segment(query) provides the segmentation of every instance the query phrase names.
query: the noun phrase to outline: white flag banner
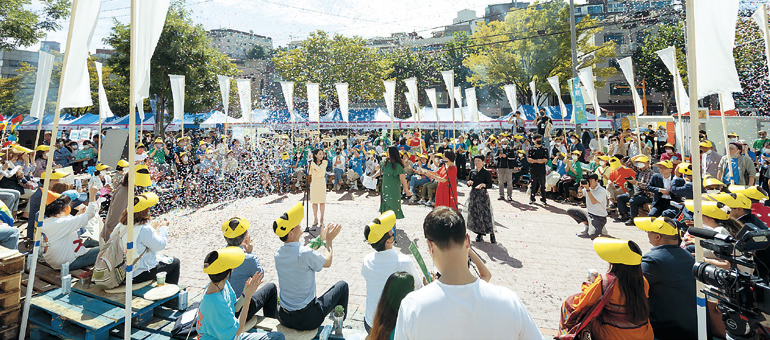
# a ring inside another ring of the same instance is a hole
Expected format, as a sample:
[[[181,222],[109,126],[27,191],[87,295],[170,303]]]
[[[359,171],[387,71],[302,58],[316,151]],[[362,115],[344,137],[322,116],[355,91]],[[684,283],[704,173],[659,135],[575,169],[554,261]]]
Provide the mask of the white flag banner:
[[[537,99],[536,84],[534,80],[530,82],[529,86],[532,93],[532,105],[535,106],[536,112],[537,110],[537,104],[538,106]]]
[[[228,116],[229,103],[230,81],[230,77],[221,75],[217,75],[218,82],[220,87],[221,97],[222,95],[223,110],[226,116]]]
[[[390,116],[391,122],[394,122],[394,117],[395,95],[396,81],[383,81],[385,90],[384,99]]]
[[[169,5],[169,0],[136,0],[134,9],[136,16],[134,35],[135,43],[135,53],[131,55],[134,61],[132,68],[132,75],[135,79],[134,98],[150,98],[150,68],[151,59],[161,34],[164,26]]]
[[[435,87],[430,89],[426,89],[426,95],[436,115],[437,122],[439,121],[439,117],[437,109],[437,96]]]
[[[560,87],[559,80],[558,76],[552,76],[554,77],[547,78],[547,79],[554,91],[557,97],[560,109],[562,119],[567,116],[566,115],[566,107],[562,99]]]
[[[765,46],[765,51],[769,70],[768,77],[770,77],[770,36],[768,36],[768,27],[767,8],[767,4],[762,4],[752,16],[752,19],[756,22],[759,27],[764,40]]]
[[[174,120],[184,120],[184,112],[185,90],[185,75],[169,75],[172,92],[173,103],[174,107]]]
[[[295,116],[293,113],[293,109],[294,107],[293,102],[294,82],[288,82],[282,81],[284,82],[280,82],[285,100],[290,116],[291,123],[295,123]]]
[[[43,117],[48,95],[54,57],[52,54],[40,51],[39,56],[35,87],[34,94],[30,110],[30,116],[36,118],[41,118]]]
[[[245,122],[251,122],[252,105],[251,94],[251,79],[237,79],[236,83],[239,95],[240,102],[242,113],[242,118],[245,118]]]
[[[578,74],[579,78],[585,87],[588,95],[588,99],[592,105],[595,101],[596,93],[594,82],[594,77],[593,72],[591,67],[586,67],[579,70]]]
[[[65,50],[65,62],[62,68],[60,85],[59,108],[76,108],[92,106],[89,71],[87,66],[89,49],[102,4],[102,0],[81,0],[73,3],[68,34],[69,40]]]
[[[736,107],[732,93],[724,93],[720,94],[720,104],[722,107],[722,111],[727,111],[734,110],[737,108]]]
[[[466,99],[469,109],[470,118],[471,122],[479,122],[478,110],[476,94],[476,87],[472,87],[465,89]]]
[[[453,69],[448,71],[442,71],[442,76],[446,86],[449,97],[450,103],[450,107],[453,107],[454,103],[454,98],[455,96],[453,91],[454,87],[454,73]]]
[[[145,117],[143,103],[144,105],[144,98],[138,98],[136,106],[137,108],[137,112],[139,117],[139,121],[138,124],[143,124]]]
[[[98,91],[99,109],[100,119],[106,119],[114,116],[109,106],[108,100],[106,96],[106,92],[103,85],[103,75],[102,71],[103,67],[100,62],[95,62],[95,66],[97,74],[98,86]]]
[[[631,90],[631,92],[634,104],[635,113],[638,118],[643,112],[643,106],[641,100],[637,91],[634,77],[632,61],[631,57],[627,57],[617,61],[622,71],[623,72]]]
[[[517,107],[518,105],[516,95],[516,88],[514,84],[508,84],[510,85],[505,85],[503,88],[505,92],[506,96],[511,107],[513,112],[517,112]]]
[[[683,83],[678,67],[676,54],[676,50],[674,46],[670,46],[666,48],[655,52],[656,53],[673,76],[674,90],[678,113],[682,113],[689,112],[689,97]]]
[[[412,119],[416,124],[417,120],[417,115],[415,111],[415,103],[413,94],[410,92],[405,92],[404,96],[405,95],[411,116]]]
[[[740,81],[735,64],[733,51],[735,40],[735,32],[740,0],[699,0],[694,2],[695,42],[695,48],[697,80],[697,98],[701,99],[712,94],[742,92]]]
[[[310,122],[315,122],[320,123],[320,112],[319,83],[306,83],[307,90],[308,110],[308,118]]]
[[[335,86],[337,92],[339,103],[341,113],[342,117],[345,122],[349,122],[349,97],[348,90],[349,88],[347,83],[336,83]]]
[[[454,98],[456,102],[458,108],[462,108],[463,107],[462,102],[463,97],[462,95],[462,91],[460,87],[454,87]]]
[[[416,96],[418,92],[417,85],[417,81],[415,77],[413,77],[404,80],[406,86],[409,93]]]

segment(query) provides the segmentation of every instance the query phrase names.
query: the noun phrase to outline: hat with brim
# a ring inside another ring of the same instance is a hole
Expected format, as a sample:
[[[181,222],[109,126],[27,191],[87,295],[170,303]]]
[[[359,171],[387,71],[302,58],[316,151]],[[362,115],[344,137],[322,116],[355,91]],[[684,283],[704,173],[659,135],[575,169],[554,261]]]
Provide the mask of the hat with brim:
[[[35,150],[38,151],[48,151],[50,150],[50,146],[46,145],[38,145]]]
[[[757,201],[763,200],[768,198],[768,195],[766,191],[760,187],[756,186],[731,185],[728,188],[729,191],[733,193],[741,193],[748,197],[749,199]]]
[[[644,231],[657,233],[664,235],[677,235],[678,231],[676,227],[666,222],[664,218],[662,217],[655,218],[651,217],[638,217],[634,219],[634,224],[640,229]]]
[[[74,189],[70,189],[63,192],[61,195],[69,197],[72,200],[70,201],[74,201],[80,198],[80,193],[76,192],[78,191]]]
[[[708,195],[703,195],[703,198],[710,201],[714,201],[723,203],[732,209],[735,208],[751,209],[752,202],[750,198],[745,195],[741,193],[718,193],[720,194]]]
[[[667,148],[675,149],[674,145],[673,145],[670,143],[666,143],[663,147],[664,149]]]
[[[97,170],[101,171],[107,169],[111,167],[102,163],[98,163],[100,164],[97,164],[96,169]]]
[[[632,161],[637,162],[641,162],[646,163],[644,162],[649,162],[649,157],[648,157],[645,155],[640,155],[633,158]]]
[[[703,200],[702,203],[702,214],[711,218],[718,220],[728,220],[730,216],[731,209],[723,203],[714,201],[707,201]],[[689,211],[694,212],[694,200],[685,200],[685,206]]]
[[[619,159],[615,157],[611,157],[613,158],[610,158],[609,162],[611,169],[617,169],[621,167],[622,165]]]
[[[152,185],[152,183],[148,167],[145,165],[136,165],[134,184],[141,187],[148,187]]]
[[[694,175],[693,174],[693,168],[691,163],[680,163],[679,167],[678,168],[678,172],[685,175],[690,176]]]
[[[288,160],[290,157],[290,156],[288,152],[284,152],[281,157],[283,161],[284,160]]]
[[[137,149],[142,148],[146,148],[144,144],[141,143],[137,145],[136,146],[135,148]]]
[[[55,170],[51,170],[51,177],[49,178],[56,180],[63,178],[67,176],[67,174],[60,172],[59,172]],[[43,172],[40,176],[41,179],[46,179],[47,172]]]
[[[654,164],[660,167],[664,167],[670,169],[671,169],[674,167],[673,163],[669,160],[664,160],[666,161],[661,161]]]
[[[297,227],[304,217],[304,208],[303,203],[299,202],[282,215],[282,216],[275,220],[277,226],[275,229],[275,234],[280,237],[286,236],[293,228]]]
[[[161,144],[165,142],[160,138],[158,138],[153,142],[156,144],[161,143]]]
[[[49,190],[48,193],[46,200],[46,205],[48,205],[50,204],[61,196],[61,194],[54,192]]]
[[[715,185],[719,185],[723,187],[727,186],[721,181],[716,178],[712,177],[708,177],[703,179],[703,186],[706,187]]]
[[[601,160],[605,161],[609,161],[610,157],[608,156],[601,155],[603,156],[598,156],[598,159]]]
[[[22,153],[30,153],[34,151],[32,150],[17,144],[15,144],[12,146],[14,150],[15,150]]]
[[[730,133],[729,134],[728,132],[727,137],[733,137],[731,136],[738,137],[738,134],[734,132]]]
[[[522,139],[525,137],[520,135],[516,135],[512,137],[515,139]]]
[[[204,264],[204,268],[203,270],[205,274],[219,274],[231,269],[235,269],[243,263],[245,259],[245,251],[240,247],[236,246],[232,246],[214,251],[217,253],[217,258],[210,264]]]
[[[578,155],[578,156],[582,155],[582,152],[577,150],[573,151],[570,153],[573,155]]]
[[[392,210],[390,210],[383,213],[376,219],[367,226],[370,228],[369,234],[367,240],[368,243],[372,244],[376,243],[381,240],[384,235],[388,233],[394,226],[397,218],[395,214]]]
[[[123,161],[122,159],[117,162],[117,166],[122,167],[124,168],[129,166],[128,162],[124,160]]]
[[[222,228],[223,235],[227,238],[235,238],[240,236],[246,232],[249,228],[249,223],[246,219],[239,217],[233,217],[223,223]]]
[[[598,256],[608,262],[613,264],[636,265],[640,265],[641,263],[642,255],[632,249],[632,243],[635,249],[639,248],[633,241],[618,239],[603,237],[597,237],[593,242],[593,246]]]
[[[159,202],[159,197],[153,192],[148,192],[134,198],[134,212],[140,212],[150,208],[155,205]]]
[[[705,140],[698,145],[701,147],[707,148],[711,148],[713,147],[713,143],[711,141]]]

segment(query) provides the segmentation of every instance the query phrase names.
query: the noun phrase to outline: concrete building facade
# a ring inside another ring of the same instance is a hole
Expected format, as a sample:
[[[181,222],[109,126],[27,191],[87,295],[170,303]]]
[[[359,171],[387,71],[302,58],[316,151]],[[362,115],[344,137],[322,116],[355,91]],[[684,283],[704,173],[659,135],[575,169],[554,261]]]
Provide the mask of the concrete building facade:
[[[0,50],[0,78],[13,78],[20,74],[16,71],[22,66],[22,63],[28,63],[36,67],[38,63],[39,56],[39,52],[35,51],[15,50]]]
[[[273,48],[272,38],[255,34],[252,32],[246,32],[230,29],[213,29],[207,32],[212,42],[212,46],[216,48],[222,53],[234,59],[245,59],[248,52],[256,45],[262,46],[265,50],[269,50]]]

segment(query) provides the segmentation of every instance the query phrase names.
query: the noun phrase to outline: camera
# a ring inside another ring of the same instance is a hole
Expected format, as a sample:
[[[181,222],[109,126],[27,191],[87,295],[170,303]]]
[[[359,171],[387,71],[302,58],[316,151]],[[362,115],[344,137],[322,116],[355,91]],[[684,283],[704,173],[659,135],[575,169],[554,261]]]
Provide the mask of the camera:
[[[580,180],[580,185],[583,186],[587,185],[589,184],[587,180],[583,179]]]
[[[707,297],[718,301],[717,309],[721,312],[729,339],[753,339],[760,332],[770,339],[770,332],[758,323],[765,320],[763,313],[770,314],[770,283],[766,258],[764,250],[770,245],[770,230],[757,230],[745,225],[734,238],[714,231],[698,228],[690,228],[690,233],[695,236],[705,238],[699,242],[703,248],[711,250],[717,258],[730,262],[730,269],[726,270],[705,262],[696,262],[693,268],[693,274],[697,280],[707,285],[702,291]]]

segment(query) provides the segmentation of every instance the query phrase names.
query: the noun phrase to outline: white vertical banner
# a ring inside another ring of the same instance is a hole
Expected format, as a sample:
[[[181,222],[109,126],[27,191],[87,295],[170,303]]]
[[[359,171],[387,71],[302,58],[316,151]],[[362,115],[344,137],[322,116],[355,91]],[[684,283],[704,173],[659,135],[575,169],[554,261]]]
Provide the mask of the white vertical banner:
[[[452,69],[447,71],[442,71],[442,76],[446,86],[449,98],[450,106],[452,112],[453,128],[456,121],[454,110],[455,93],[454,90],[454,72]]]
[[[280,83],[290,117],[291,124],[295,122],[295,116],[293,113],[293,107],[294,109],[293,100],[294,86],[294,82],[290,82],[282,81]]]
[[[550,84],[554,91],[557,97],[560,109],[562,119],[567,116],[566,115],[566,107],[562,99],[560,87],[559,80],[558,76],[552,76],[554,77],[547,78],[547,80]]]
[[[471,122],[479,122],[478,109],[476,94],[476,87],[473,87],[465,89],[466,99],[467,104],[469,109],[470,118]]]
[[[699,0],[694,3],[693,16],[694,24],[697,28],[694,33],[695,43],[695,53],[697,77],[697,100],[712,94],[742,92],[740,81],[735,64],[733,51],[735,40],[735,32],[740,0]]]
[[[36,118],[42,118],[45,110],[53,64],[54,56],[48,53],[40,51],[39,57],[34,94],[29,116]]]
[[[437,124],[440,120],[439,115],[437,109],[437,96],[435,87],[430,89],[426,89],[426,95],[435,113]]]
[[[102,77],[103,65],[99,62],[95,62],[95,68],[97,73],[98,87],[98,91],[99,109],[100,119],[104,119],[109,118],[114,116],[109,106],[108,100],[106,96],[106,92],[104,88],[103,83]]]
[[[462,91],[460,87],[454,87],[454,97],[456,104],[458,108],[462,108],[463,107],[462,102],[463,98]]]
[[[737,109],[736,108],[736,107],[732,93],[727,92],[725,93],[720,93],[720,105],[722,112],[728,111]]]
[[[670,46],[666,48],[655,52],[656,53],[673,76],[674,90],[678,113],[682,114],[690,111],[689,104],[689,97],[685,88],[678,68],[676,50],[674,46]]]
[[[79,0],[76,6],[72,7],[71,18],[77,18],[71,22],[68,42],[65,50],[66,56],[62,71],[60,85],[59,108],[75,108],[92,106],[89,71],[87,66],[89,49],[102,4],[102,0]]]
[[[134,61],[131,72],[135,80],[135,85],[134,92],[137,102],[142,98],[150,98],[150,69],[151,59],[163,29],[169,5],[169,0],[137,0],[135,3],[137,16],[135,33],[136,45],[137,52],[131,55]]]
[[[585,87],[587,96],[592,105],[595,101],[596,95],[593,72],[591,67],[586,67],[579,70],[578,73],[579,78]]]
[[[182,120],[183,122],[184,116],[185,87],[185,75],[169,75],[172,92],[173,103],[174,107],[174,120]]]
[[[221,75],[217,75],[218,82],[220,87],[221,97],[222,95],[223,110],[225,115],[229,117],[229,103],[230,81],[231,77]]]
[[[412,120],[416,123],[418,122],[417,117],[417,115],[415,109],[415,104],[414,95],[410,92],[405,92],[404,94],[410,111]]]
[[[517,106],[518,106],[516,94],[516,88],[514,84],[508,84],[510,85],[505,85],[503,88],[509,103],[512,108],[512,111],[515,112],[517,111]]]
[[[413,77],[404,80],[406,86],[409,93],[416,96],[418,92],[417,85],[417,81],[415,77]]]
[[[384,81],[385,94],[384,97],[389,114],[391,119],[391,123],[393,123],[395,114],[394,112],[395,100],[395,95],[396,81]]]
[[[538,105],[537,100],[536,83],[534,80],[530,82],[529,86],[532,93],[532,104],[535,108],[535,111],[537,111],[537,107]]]
[[[767,4],[762,4],[756,11],[752,16],[752,18],[757,24],[763,37],[765,45],[765,51],[768,64],[768,77],[770,77],[770,33],[768,25],[767,10]]]
[[[320,102],[319,83],[306,83],[307,90],[308,110],[308,118],[310,122],[320,123]]]
[[[636,89],[635,79],[633,69],[632,61],[631,57],[627,57],[617,61],[630,87],[634,105],[635,113],[638,122],[638,118],[643,112],[643,106],[640,98],[638,93]]]
[[[414,122],[418,124],[420,120],[418,116],[420,114],[420,110],[418,102],[418,94],[417,81],[415,77],[409,78],[404,80],[404,81],[410,96],[414,97],[410,99],[411,103],[409,105],[414,108],[412,110],[410,107],[413,117]]]
[[[143,105],[144,103],[144,99],[142,98],[138,98],[136,105],[137,109],[137,113],[139,117],[139,121],[138,124],[143,127],[143,123],[145,119],[144,109]]]
[[[336,83],[335,86],[337,92],[341,114],[344,121],[349,123],[349,95],[348,93],[349,87],[347,83]]]
[[[251,122],[252,107],[251,92],[251,79],[237,79],[236,82],[242,113],[242,117],[247,123]]]

